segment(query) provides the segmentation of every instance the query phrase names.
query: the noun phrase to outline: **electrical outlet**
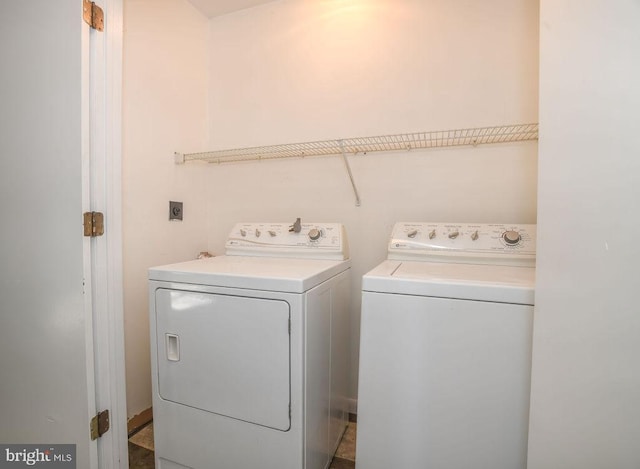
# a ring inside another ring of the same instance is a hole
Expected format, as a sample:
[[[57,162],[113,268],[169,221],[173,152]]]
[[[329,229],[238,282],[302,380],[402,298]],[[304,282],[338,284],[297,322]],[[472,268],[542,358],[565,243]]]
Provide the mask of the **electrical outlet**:
[[[170,201],[169,204],[169,220],[183,220],[183,203],[181,202]]]

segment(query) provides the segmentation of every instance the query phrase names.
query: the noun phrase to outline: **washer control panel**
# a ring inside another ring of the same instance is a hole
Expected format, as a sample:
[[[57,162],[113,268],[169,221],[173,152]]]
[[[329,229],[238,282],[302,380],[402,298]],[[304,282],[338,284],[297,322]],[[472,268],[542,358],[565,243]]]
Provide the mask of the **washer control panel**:
[[[423,223],[401,222],[394,225],[388,248],[388,258],[398,260],[416,260],[504,265],[516,265],[531,266],[535,265],[536,243],[536,224],[481,224],[459,223]]]
[[[279,257],[294,257],[316,259],[328,259],[343,260],[349,258],[348,245],[344,225],[337,223],[301,223],[299,219],[294,224],[280,223],[239,223],[234,226],[226,241],[226,255],[235,255]]]

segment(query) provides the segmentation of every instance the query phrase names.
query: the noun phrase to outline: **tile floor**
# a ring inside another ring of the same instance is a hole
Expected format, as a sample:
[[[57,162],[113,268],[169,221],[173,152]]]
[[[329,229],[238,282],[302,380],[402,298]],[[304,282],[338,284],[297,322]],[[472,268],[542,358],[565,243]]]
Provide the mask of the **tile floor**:
[[[131,469],[155,469],[153,447],[153,425],[151,422],[129,438],[129,465]],[[329,469],[355,469],[355,454],[357,425],[356,420],[353,416],[350,421]]]

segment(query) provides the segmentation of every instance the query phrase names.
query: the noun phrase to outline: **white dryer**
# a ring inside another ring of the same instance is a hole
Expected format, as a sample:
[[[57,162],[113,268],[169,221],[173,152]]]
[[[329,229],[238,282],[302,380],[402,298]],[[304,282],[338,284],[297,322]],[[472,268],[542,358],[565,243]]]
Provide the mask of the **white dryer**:
[[[341,224],[313,224],[243,223],[234,227],[226,243],[226,255],[149,269],[151,350],[156,468],[322,469],[328,466],[346,426],[348,414],[348,360],[350,267],[346,234]]]
[[[520,469],[526,468],[535,270],[535,225],[511,225],[424,223],[397,223],[389,242],[388,259],[363,277],[358,404],[358,434],[356,467],[360,469],[417,468],[428,469]]]

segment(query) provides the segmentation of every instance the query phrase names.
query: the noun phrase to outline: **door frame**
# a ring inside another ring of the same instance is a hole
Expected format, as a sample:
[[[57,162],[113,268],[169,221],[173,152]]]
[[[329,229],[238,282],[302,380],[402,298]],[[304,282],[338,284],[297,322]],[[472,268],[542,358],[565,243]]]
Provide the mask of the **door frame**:
[[[96,405],[96,411],[110,410],[110,430],[98,439],[98,468],[128,468],[128,447],[124,344],[122,236],[122,71],[123,49],[123,0],[101,0],[99,6],[104,10],[105,22],[104,32],[90,31],[101,36],[100,40],[92,41],[91,60],[90,112],[89,137],[91,142],[91,209],[104,212],[105,219],[105,236],[93,240],[91,259],[91,308],[93,316],[93,333]]]

